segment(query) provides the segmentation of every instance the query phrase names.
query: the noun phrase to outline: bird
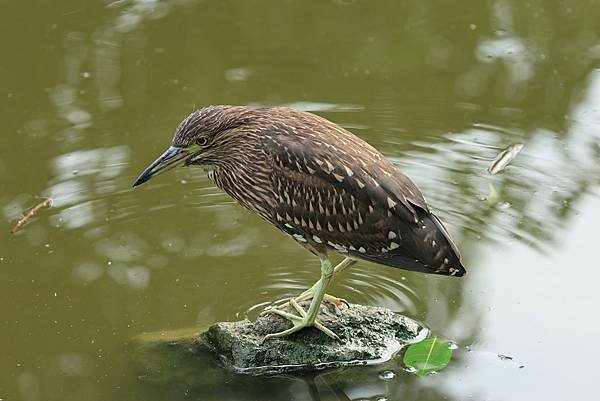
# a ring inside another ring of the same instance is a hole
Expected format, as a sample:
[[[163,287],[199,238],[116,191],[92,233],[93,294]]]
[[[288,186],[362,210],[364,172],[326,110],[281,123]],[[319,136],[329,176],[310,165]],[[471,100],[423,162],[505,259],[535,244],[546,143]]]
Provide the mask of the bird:
[[[360,260],[416,272],[461,277],[466,273],[460,253],[445,224],[432,212],[420,190],[398,167],[367,142],[331,121],[315,114],[286,107],[257,107],[222,105],[210,105],[192,112],[176,128],[170,147],[146,168],[133,183],[135,187],[168,170],[180,166],[203,167],[211,181],[242,205],[282,231],[320,259],[321,277],[311,288],[285,302],[293,308],[271,307],[263,312],[279,315],[291,322],[291,327],[279,332],[266,334],[265,339],[282,338],[310,326],[339,341],[339,336],[319,321],[318,314],[323,300],[334,302],[344,301],[325,293],[333,277]],[[330,260],[330,253],[339,253],[345,258],[335,267]],[[308,310],[304,310],[303,301],[310,301]]]

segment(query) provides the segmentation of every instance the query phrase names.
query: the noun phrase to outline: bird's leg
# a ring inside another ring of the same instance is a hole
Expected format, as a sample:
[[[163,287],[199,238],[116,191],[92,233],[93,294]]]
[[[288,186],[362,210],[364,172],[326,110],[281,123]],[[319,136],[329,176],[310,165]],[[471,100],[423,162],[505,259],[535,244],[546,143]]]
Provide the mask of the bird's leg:
[[[334,268],[333,273],[332,281],[344,270],[349,267],[355,264],[357,260],[347,257]],[[310,288],[305,291],[298,296],[293,299],[298,303],[302,301],[310,299],[313,297],[320,280]],[[343,299],[332,296],[328,294],[324,294],[324,300],[335,304],[348,303]],[[287,306],[287,303],[283,305]]]
[[[294,300],[298,303],[312,298],[317,288],[321,281],[320,279],[311,287],[296,297],[289,299],[285,302],[276,306],[271,306],[265,309],[261,314],[262,315],[269,313],[276,309],[283,309],[290,305],[292,300]],[[357,260],[352,258],[346,257],[343,261],[338,264],[333,270],[333,275],[332,280],[336,278],[342,271],[358,262]],[[328,294],[324,294],[324,301],[332,303],[338,305],[344,303],[348,304],[346,300],[339,298],[333,296]]]
[[[290,328],[281,332],[269,334],[265,336],[265,340],[273,338],[283,337],[298,331],[306,327],[314,327],[322,331],[329,336],[335,339],[340,339],[337,335],[315,320],[319,312],[320,306],[324,297],[326,288],[332,277],[334,269],[330,261],[326,258],[321,260],[321,278],[315,285],[316,287],[308,311],[305,313],[295,300],[291,300],[291,305],[300,313],[300,317],[280,310],[274,309],[269,311],[284,317],[292,322],[293,326]]]

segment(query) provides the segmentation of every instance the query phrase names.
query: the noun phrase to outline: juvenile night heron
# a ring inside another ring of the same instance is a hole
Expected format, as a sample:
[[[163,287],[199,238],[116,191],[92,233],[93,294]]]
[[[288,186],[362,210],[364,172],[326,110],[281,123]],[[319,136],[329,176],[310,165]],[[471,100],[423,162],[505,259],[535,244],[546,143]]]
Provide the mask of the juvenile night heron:
[[[265,338],[282,337],[312,325],[335,339],[339,337],[316,319],[323,299],[338,300],[324,292],[333,276],[361,259],[389,266],[420,272],[462,277],[466,272],[460,261],[460,254],[444,225],[430,210],[422,194],[412,181],[372,146],[336,124],[313,114],[282,107],[268,108],[255,108],[236,106],[209,106],[194,112],[181,122],[176,130],[171,146],[138,177],[133,186],[139,185],[160,173],[176,166],[203,166],[214,183],[244,206],[289,235],[321,260],[321,278],[311,288],[289,302],[299,315],[289,313],[280,308],[270,308],[268,312],[279,314],[291,321],[292,327],[282,332],[270,334]],[[334,268],[327,255],[329,250],[344,254],[345,259]],[[298,302],[312,299],[306,312]]]

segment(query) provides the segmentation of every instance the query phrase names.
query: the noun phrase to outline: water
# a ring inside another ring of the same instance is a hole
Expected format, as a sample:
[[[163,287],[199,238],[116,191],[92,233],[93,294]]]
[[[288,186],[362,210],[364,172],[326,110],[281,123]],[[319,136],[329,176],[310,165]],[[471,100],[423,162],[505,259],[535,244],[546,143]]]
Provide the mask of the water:
[[[596,1],[551,3],[509,1],[448,3],[413,1],[380,3],[332,1],[313,6],[303,2],[204,2],[200,0],[87,2],[62,0],[50,2],[4,2],[1,6],[0,114],[3,133],[0,140],[0,325],[0,399],[29,401],[81,399],[324,400],[428,399],[547,400],[598,397],[595,340],[600,337],[596,226],[600,218],[600,5]],[[458,344],[449,368],[431,377],[418,378],[397,366],[352,368],[303,376],[252,378],[221,372],[208,356],[199,357],[197,370],[171,369],[160,381],[141,376],[132,364],[126,341],[141,332],[181,328],[255,316],[269,302],[301,292],[318,278],[318,263],[302,248],[235,204],[212,185],[200,171],[182,170],[168,173],[133,191],[130,186],[137,174],[167,146],[175,126],[192,108],[208,104],[287,105],[321,114],[363,137],[402,167],[422,189],[434,209],[446,220],[462,251],[470,274],[462,279],[427,276],[365,263],[349,270],[330,292],[355,302],[385,306],[423,322],[435,333]],[[32,196],[52,196],[56,202],[13,237],[8,232],[23,210],[36,203]],[[500,151],[512,143],[524,143],[524,148],[504,171],[493,177],[485,171]]]

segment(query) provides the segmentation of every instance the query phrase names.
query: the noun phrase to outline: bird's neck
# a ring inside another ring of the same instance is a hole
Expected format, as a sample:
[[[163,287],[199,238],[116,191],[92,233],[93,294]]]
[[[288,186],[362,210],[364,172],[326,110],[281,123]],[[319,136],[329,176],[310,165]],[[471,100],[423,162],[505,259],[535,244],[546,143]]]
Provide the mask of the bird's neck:
[[[254,163],[240,163],[232,162],[227,165],[211,166],[207,169],[208,178],[224,191],[245,207],[257,213],[262,217],[267,219],[271,219],[271,204],[274,198],[270,175],[271,169],[261,168],[258,161]]]

